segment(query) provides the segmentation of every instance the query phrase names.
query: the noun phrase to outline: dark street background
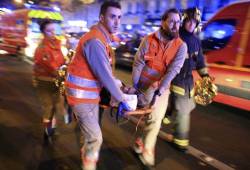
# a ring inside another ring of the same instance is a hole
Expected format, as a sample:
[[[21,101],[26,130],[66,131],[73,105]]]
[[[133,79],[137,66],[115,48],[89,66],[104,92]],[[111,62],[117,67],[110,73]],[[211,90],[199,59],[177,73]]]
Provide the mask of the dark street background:
[[[32,85],[32,66],[16,57],[0,55],[0,170],[80,170],[80,145],[82,139],[77,125],[75,121],[68,125],[64,124],[62,115],[58,115],[58,123],[56,139],[53,145],[47,146],[43,145],[43,135],[41,119],[42,112],[37,98]],[[217,169],[211,164],[206,163],[215,159],[231,168],[245,170],[250,169],[250,135],[249,131],[250,127],[249,114],[245,111],[229,107],[221,104],[214,103],[206,107],[198,106],[192,113],[191,136],[191,147],[196,149],[203,153],[210,156],[203,161],[195,156],[194,153],[184,153],[177,151],[167,142],[161,138],[157,141],[156,154],[156,170],[200,170]],[[109,169],[120,170],[139,170],[144,168],[140,162],[130,149],[134,140],[135,134],[135,124],[129,122],[119,125],[115,121],[109,114],[107,109],[102,122],[102,127],[104,140],[98,164],[98,169],[103,170]],[[116,76],[122,79],[126,84],[130,83],[131,72],[129,70],[119,69],[116,72]],[[168,129],[164,124],[161,131]]]

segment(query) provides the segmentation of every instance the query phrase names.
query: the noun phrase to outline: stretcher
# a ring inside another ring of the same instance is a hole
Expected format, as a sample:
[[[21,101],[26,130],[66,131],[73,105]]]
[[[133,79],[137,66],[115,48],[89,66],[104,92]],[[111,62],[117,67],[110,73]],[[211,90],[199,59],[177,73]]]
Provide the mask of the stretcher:
[[[151,107],[147,107],[143,108],[139,108],[134,111],[124,111],[122,117],[126,117],[127,118],[131,116],[148,116],[153,110],[153,108]],[[113,107],[109,105],[100,104],[100,107],[103,109],[109,109],[110,107],[111,111],[110,109],[110,113],[113,118],[114,114],[113,116],[113,110],[116,109],[117,109],[117,107]],[[122,115],[119,115],[116,111],[116,119],[117,123],[118,123],[121,116]]]
[[[126,116],[135,115],[143,115],[151,113],[153,110],[152,108],[139,108],[134,111],[124,111],[124,115]],[[113,107],[108,105],[100,104],[100,107],[104,109],[112,108],[116,108],[118,107]]]

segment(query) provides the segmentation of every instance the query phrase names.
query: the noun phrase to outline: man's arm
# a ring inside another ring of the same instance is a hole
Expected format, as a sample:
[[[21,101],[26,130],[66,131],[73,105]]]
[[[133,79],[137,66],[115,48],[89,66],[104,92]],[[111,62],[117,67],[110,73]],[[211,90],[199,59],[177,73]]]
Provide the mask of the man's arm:
[[[96,39],[91,39],[85,43],[83,50],[83,52],[91,69],[96,77],[97,77],[102,84],[111,94],[118,102],[124,101],[124,95],[120,89],[117,85],[115,81],[115,79],[112,73],[112,69],[108,59],[108,55],[106,51],[105,47],[102,42]]]
[[[132,78],[133,84],[135,87],[138,83],[139,79],[141,75],[142,70],[145,65],[145,63],[144,56],[148,48],[148,41],[147,43],[146,39],[145,37],[142,41],[136,54],[135,57],[133,65]]]
[[[208,74],[208,69],[207,69],[205,60],[201,46],[201,43],[199,39],[198,41],[199,45],[199,49],[197,58],[196,69],[201,77],[209,75]]]
[[[174,78],[180,71],[184,63],[185,59],[188,54],[187,53],[187,47],[186,43],[183,43],[178,50],[176,55],[172,62],[171,63],[168,67],[167,71],[163,78],[159,87],[159,91],[161,95],[166,89],[167,89],[171,86],[170,85],[171,82]]]

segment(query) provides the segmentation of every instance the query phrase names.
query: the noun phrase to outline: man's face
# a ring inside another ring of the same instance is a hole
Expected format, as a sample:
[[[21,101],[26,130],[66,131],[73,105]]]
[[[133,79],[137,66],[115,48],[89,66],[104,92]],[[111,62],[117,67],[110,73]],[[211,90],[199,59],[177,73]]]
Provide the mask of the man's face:
[[[161,26],[162,24],[163,31],[167,33],[169,35],[174,36],[172,37],[177,37],[178,35],[180,24],[181,23],[179,14],[177,13],[169,13],[168,18],[164,21],[162,21]]]
[[[55,37],[55,26],[52,22],[51,24],[47,24],[44,30],[44,33],[46,37],[53,38]]]
[[[196,27],[197,23],[197,21],[193,19],[189,20],[186,21],[184,26],[186,31],[191,32],[189,33],[193,33]]]
[[[108,31],[108,32],[112,34],[117,32],[119,30],[121,18],[121,9],[113,7],[108,7],[108,8],[105,14],[103,15],[101,15],[101,22]]]

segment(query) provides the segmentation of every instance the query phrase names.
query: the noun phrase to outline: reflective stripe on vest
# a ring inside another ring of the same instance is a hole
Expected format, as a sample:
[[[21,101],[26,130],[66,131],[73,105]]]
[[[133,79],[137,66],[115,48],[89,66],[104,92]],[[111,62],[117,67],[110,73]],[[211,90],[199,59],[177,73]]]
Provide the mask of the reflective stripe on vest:
[[[80,87],[87,88],[101,88],[100,85],[101,84],[97,81],[84,78],[81,78],[81,77],[70,74],[68,74],[66,79],[67,81]]]
[[[98,99],[99,97],[99,92],[94,91],[90,91],[72,88],[67,87],[65,88],[66,94],[67,95],[80,99]]]

